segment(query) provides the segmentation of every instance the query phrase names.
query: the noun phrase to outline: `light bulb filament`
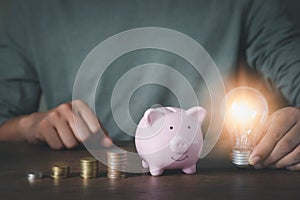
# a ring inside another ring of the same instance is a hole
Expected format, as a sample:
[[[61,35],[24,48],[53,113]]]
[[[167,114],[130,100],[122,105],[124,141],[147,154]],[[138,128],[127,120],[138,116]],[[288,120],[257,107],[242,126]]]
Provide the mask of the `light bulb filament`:
[[[243,102],[233,102],[231,106],[230,113],[233,120],[237,123],[241,125],[244,124],[248,123],[256,117],[257,113],[256,111],[251,109],[251,108],[247,103]]]

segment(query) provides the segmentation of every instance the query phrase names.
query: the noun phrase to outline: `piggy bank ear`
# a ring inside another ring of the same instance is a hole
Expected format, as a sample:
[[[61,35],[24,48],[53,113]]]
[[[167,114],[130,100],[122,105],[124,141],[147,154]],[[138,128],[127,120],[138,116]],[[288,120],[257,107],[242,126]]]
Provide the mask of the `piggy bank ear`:
[[[186,111],[186,114],[192,116],[196,118],[201,122],[199,123],[203,122],[204,118],[205,118],[206,114],[207,113],[205,109],[199,106],[195,106],[197,107],[193,107]]]
[[[148,109],[145,113],[144,115],[145,121],[147,125],[151,125],[157,120],[165,115],[165,111],[161,109]]]

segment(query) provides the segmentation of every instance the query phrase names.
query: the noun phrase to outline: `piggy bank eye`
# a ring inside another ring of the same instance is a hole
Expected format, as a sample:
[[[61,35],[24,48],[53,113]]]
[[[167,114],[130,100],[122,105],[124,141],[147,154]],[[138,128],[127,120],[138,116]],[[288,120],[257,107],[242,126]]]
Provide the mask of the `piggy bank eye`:
[[[191,129],[191,126],[188,126],[188,129]]]
[[[172,126],[168,127],[171,129],[169,130],[173,130],[174,127]]]

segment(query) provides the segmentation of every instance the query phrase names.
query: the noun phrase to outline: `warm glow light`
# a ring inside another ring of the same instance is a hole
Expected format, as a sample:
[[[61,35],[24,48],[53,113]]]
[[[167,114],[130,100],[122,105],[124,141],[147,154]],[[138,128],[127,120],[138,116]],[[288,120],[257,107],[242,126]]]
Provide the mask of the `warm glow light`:
[[[255,119],[257,114],[257,111],[252,108],[247,102],[238,102],[234,101],[231,105],[229,112],[230,117],[232,118],[233,122],[238,123],[241,125],[248,123],[252,123],[250,122]]]
[[[226,107],[225,114],[226,112],[225,118],[225,122],[227,127],[229,131],[240,135],[245,133],[250,134],[253,129],[263,122],[267,115],[268,111],[268,106],[266,101],[262,94],[261,94],[256,90],[252,88],[244,87],[239,87],[229,92],[226,96],[225,109]]]
[[[231,142],[233,146],[232,161],[236,166],[243,167],[247,167],[249,163],[248,162],[248,158],[252,150],[255,143],[255,133],[253,130],[259,125],[264,122],[267,116],[268,112],[268,106],[265,98],[260,92],[255,89],[247,87],[239,87],[232,90],[226,95],[225,102],[225,122],[228,129],[229,134]]]

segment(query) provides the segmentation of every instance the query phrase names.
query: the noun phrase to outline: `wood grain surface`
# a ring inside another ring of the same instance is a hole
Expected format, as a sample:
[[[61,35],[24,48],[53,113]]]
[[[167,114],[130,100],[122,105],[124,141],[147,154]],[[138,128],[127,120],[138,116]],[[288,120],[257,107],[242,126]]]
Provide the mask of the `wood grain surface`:
[[[238,169],[231,164],[229,157],[229,150],[228,145],[220,141],[213,151],[205,158],[198,162],[197,174],[193,175],[185,175],[181,171],[177,170],[166,171],[163,176],[157,177],[152,177],[148,173],[140,174],[129,174],[126,179],[116,180],[111,180],[106,177],[106,167],[101,164],[98,178],[87,180],[80,178],[80,158],[90,154],[83,147],[73,150],[54,151],[45,146],[34,146],[23,143],[5,142],[0,142],[0,200],[23,199],[91,199],[191,199],[296,199],[300,199],[300,173],[283,170],[277,170],[267,169],[263,170],[245,169]],[[65,179],[55,180],[47,176],[42,179],[33,182],[29,182],[26,177],[26,172],[30,170],[41,170],[48,174],[50,174],[51,164],[58,161],[65,161],[70,165],[71,171],[71,176]],[[117,145],[130,149],[134,149],[132,143],[121,143]]]

